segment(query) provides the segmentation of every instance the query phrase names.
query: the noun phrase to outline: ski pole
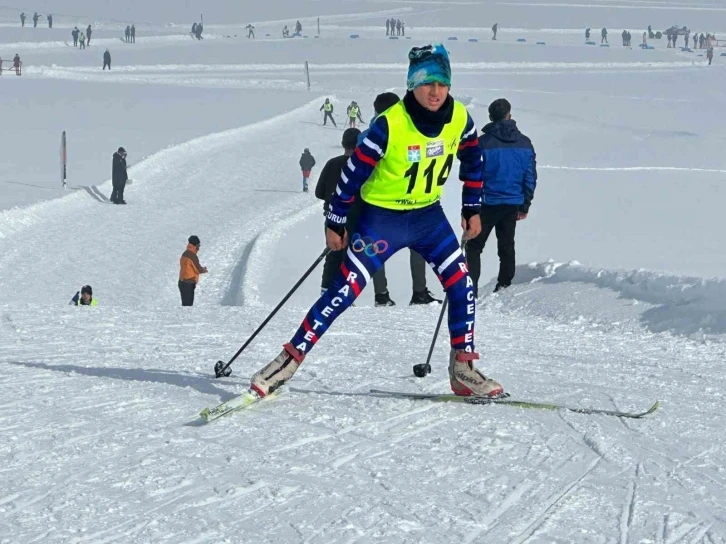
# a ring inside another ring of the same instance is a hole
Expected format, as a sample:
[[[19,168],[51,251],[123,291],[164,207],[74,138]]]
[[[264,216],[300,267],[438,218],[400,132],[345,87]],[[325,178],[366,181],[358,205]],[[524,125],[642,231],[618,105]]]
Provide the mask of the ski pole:
[[[231,365],[268,323],[300,286],[318,265],[327,255],[331,250],[326,247],[323,252],[319,255],[315,261],[279,303],[230,360],[226,364],[221,360],[216,363],[214,369],[216,378],[231,376]]]
[[[435,330],[431,343],[427,358],[425,363],[420,363],[413,366],[413,372],[416,377],[423,378],[432,371],[430,362],[438,336],[443,319],[448,303],[448,295],[446,295],[443,301],[441,310]],[[462,238],[461,247],[462,251],[465,250],[467,240]]]

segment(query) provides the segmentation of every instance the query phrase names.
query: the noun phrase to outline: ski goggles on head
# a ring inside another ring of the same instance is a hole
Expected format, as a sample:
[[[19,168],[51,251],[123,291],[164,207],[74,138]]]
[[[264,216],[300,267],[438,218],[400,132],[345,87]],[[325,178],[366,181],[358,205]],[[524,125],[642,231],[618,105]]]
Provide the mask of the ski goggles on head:
[[[427,45],[423,47],[413,47],[409,52],[408,57],[411,64],[417,64],[423,62],[433,56],[434,52],[434,47],[431,45]]]

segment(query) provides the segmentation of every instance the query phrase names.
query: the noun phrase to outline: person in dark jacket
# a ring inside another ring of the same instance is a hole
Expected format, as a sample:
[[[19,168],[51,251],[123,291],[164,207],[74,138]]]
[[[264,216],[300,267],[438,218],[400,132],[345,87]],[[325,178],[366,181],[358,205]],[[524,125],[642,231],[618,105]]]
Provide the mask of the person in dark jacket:
[[[311,154],[308,148],[305,148],[301,156],[299,163],[302,171],[303,183],[303,192],[308,192],[308,180],[311,174],[311,169],[315,166],[316,162],[314,158]]]
[[[21,25],[21,27],[23,27],[25,26],[26,16],[24,12],[23,11],[20,15]]]
[[[33,16],[34,28],[37,27],[38,22],[40,18],[40,16],[36,11]]]
[[[511,104],[505,99],[497,99],[489,105],[490,123],[484,127],[479,142],[483,160],[483,200],[481,210],[482,233],[467,243],[466,249],[469,272],[474,284],[475,295],[478,295],[478,282],[481,271],[481,253],[492,230],[496,232],[500,267],[495,292],[510,286],[515,273],[515,230],[517,221],[527,218],[536,185],[536,155],[530,139],[519,131],[515,121],[511,119]]]
[[[77,47],[78,45],[78,41],[80,32],[78,28],[76,26],[72,32],[73,43],[74,47]]]
[[[90,45],[92,33],[92,28],[90,24],[87,26],[86,33],[86,38],[87,38],[86,43],[89,47]]]
[[[106,49],[103,56],[103,70],[105,70],[107,66],[110,71],[111,69],[111,57],[110,53],[108,49]]]
[[[117,151],[113,156],[112,171],[112,179],[113,191],[110,199],[113,204],[126,204],[124,197],[124,191],[126,183],[128,179],[126,159],[127,153],[123,147],[119,147]]]
[[[188,238],[188,244],[180,259],[180,269],[178,285],[182,302],[182,306],[193,306],[196,286],[199,280],[200,275],[208,272],[207,268],[201,265],[197,255],[200,248],[200,240],[198,236],[193,235]]]
[[[47,15],[48,27],[51,28],[53,27],[53,18],[51,14],[49,14]]]
[[[136,29],[134,24],[132,24],[130,28],[130,37],[131,43],[135,43],[135,41]],[[201,22],[198,26],[198,33],[200,37],[201,35],[202,30],[201,26],[202,28]]]
[[[607,38],[608,32],[606,28],[603,28],[601,31],[601,44],[606,43],[604,44],[608,44],[608,42]]]
[[[587,28],[585,32],[585,37],[587,42],[590,38],[591,34],[591,29],[589,28]]]

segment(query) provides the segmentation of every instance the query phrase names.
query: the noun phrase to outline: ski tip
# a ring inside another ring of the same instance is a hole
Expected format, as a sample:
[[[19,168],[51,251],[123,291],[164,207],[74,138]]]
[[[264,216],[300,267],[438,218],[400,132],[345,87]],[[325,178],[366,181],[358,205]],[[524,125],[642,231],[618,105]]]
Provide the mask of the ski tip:
[[[204,408],[199,414],[201,418],[205,421],[209,421],[210,411],[210,409],[208,408]]]

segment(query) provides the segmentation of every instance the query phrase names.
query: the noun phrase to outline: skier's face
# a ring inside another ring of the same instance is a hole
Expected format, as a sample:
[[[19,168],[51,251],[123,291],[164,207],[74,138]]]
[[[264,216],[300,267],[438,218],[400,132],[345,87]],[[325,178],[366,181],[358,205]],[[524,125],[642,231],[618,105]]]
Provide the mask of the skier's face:
[[[91,295],[89,293],[85,292],[81,294],[81,297],[82,301],[87,304],[89,303],[91,299]]]
[[[430,111],[438,111],[446,100],[449,91],[449,87],[435,81],[434,83],[423,85],[416,87],[413,91],[414,96],[419,104]]]

